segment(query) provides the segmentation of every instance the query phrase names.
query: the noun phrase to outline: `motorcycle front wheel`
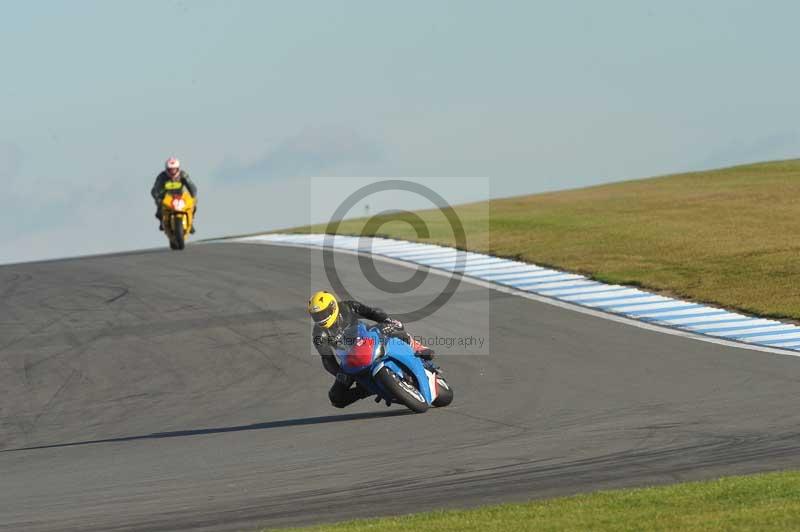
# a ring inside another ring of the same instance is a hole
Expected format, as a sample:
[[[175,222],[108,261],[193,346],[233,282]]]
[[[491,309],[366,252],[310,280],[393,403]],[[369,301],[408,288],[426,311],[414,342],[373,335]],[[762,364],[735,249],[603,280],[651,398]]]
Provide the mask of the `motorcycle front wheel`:
[[[179,216],[174,216],[173,219],[174,237],[175,241],[176,249],[183,250],[185,247],[185,238],[184,231],[183,218]]]
[[[390,393],[397,402],[401,403],[416,413],[423,413],[427,411],[429,407],[427,402],[419,390],[412,385],[402,379],[387,367],[382,367],[374,377],[374,378],[384,389]]]

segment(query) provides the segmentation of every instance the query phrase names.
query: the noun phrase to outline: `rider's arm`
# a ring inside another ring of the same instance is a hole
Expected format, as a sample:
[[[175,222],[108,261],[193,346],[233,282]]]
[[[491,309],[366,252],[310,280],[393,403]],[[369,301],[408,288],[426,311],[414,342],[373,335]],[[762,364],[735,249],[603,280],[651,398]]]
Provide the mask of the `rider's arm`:
[[[335,376],[340,372],[340,366],[334,353],[333,347],[327,343],[327,335],[321,332],[315,327],[313,335],[313,342],[315,347],[320,355],[323,366],[329,373]]]
[[[157,202],[160,198],[163,191],[164,185],[164,180],[161,173],[156,178],[153,186],[151,190],[151,195]]]
[[[379,308],[371,307],[357,301],[343,301],[342,304],[348,304],[354,313],[363,318],[377,322],[383,322],[388,320],[389,316],[386,312]]]
[[[193,198],[197,199],[197,187],[190,178],[189,173],[183,172],[181,177],[184,184],[188,189]]]
[[[334,376],[338,375],[341,369],[337,361],[335,356],[331,355],[320,356],[324,369]]]

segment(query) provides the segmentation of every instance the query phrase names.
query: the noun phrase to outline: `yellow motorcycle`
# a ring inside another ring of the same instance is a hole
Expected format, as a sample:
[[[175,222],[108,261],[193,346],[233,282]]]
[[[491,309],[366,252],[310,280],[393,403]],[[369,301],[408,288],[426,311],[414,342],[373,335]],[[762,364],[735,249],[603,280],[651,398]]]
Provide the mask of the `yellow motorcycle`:
[[[196,201],[180,182],[173,183],[169,181],[166,185],[166,193],[162,201],[162,223],[165,233],[169,240],[170,248],[174,250],[181,250],[185,248],[185,239],[191,232]]]

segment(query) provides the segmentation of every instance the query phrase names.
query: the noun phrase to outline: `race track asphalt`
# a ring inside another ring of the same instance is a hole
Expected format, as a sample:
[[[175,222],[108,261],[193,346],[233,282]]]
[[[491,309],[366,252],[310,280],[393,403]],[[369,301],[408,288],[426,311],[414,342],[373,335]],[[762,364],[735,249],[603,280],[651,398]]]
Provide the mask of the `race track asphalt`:
[[[330,406],[326,396],[331,379],[312,352],[304,303],[309,294],[311,251],[298,248],[237,244],[194,245],[184,252],[154,251],[0,267],[0,530],[243,530],[555,496],[613,487],[649,485],[800,466],[800,359],[701,342],[638,328],[463,283],[434,317],[414,324],[415,333],[469,337],[490,310],[490,355],[445,354],[438,358],[457,394],[453,405],[417,416],[367,400],[341,411]],[[414,305],[402,295],[388,296],[360,278],[357,257],[339,254],[336,265],[362,298],[390,310]],[[407,278],[409,270],[386,264],[385,270]],[[426,280],[441,289],[448,279],[436,277]]]

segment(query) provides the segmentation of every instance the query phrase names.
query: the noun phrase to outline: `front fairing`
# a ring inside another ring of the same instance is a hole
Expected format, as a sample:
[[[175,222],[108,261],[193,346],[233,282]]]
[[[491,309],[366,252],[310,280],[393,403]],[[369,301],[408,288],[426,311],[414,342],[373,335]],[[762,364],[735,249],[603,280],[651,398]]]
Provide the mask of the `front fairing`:
[[[370,331],[361,321],[357,321],[342,333],[342,338],[338,343],[341,345],[335,349],[336,356],[343,371],[348,374],[353,375],[360,373],[372,365],[377,355],[381,340],[379,335],[374,331]]]
[[[179,192],[173,192],[165,194],[162,200],[162,205],[165,211],[180,213],[189,213],[193,211],[195,201],[191,194],[185,188]],[[179,198],[180,202],[175,202],[176,198]]]
[[[413,349],[405,341],[393,337],[386,340],[385,349],[385,355],[373,365],[372,374],[376,374],[384,365],[397,374],[403,376],[408,372],[412,373],[417,382],[419,391],[422,393],[428,403],[431,404],[435,398],[431,386],[430,375],[426,370],[422,362],[414,353]]]
[[[162,200],[162,223],[165,228],[165,233],[171,241],[176,231],[176,224],[181,224],[185,233],[189,233],[193,225],[193,217],[194,209],[196,204],[195,200],[185,188],[175,191],[168,191]]]

